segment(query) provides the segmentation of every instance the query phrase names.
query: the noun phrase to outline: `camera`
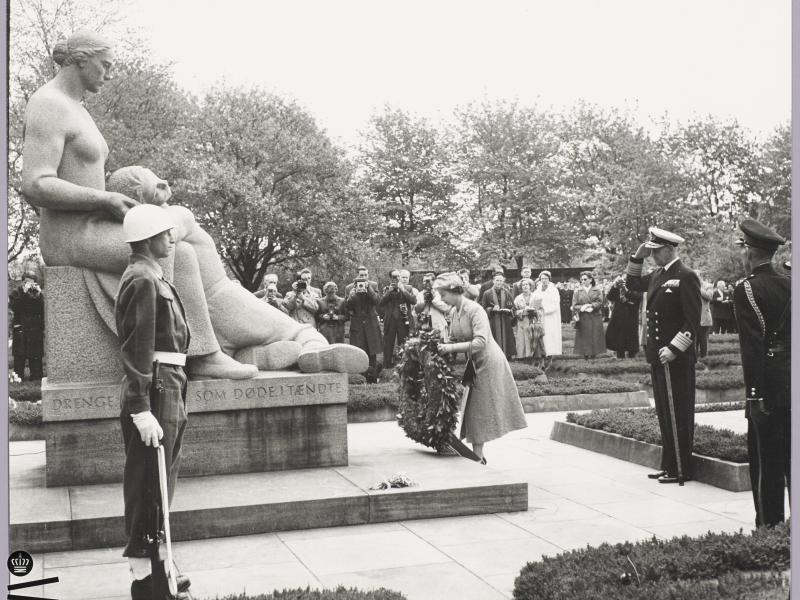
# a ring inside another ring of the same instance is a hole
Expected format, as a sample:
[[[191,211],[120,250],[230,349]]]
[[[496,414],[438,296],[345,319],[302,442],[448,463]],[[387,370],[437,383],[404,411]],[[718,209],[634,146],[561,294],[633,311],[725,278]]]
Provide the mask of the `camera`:
[[[360,293],[366,292],[367,288],[367,282],[364,280],[356,280],[354,281],[355,285],[355,290]]]

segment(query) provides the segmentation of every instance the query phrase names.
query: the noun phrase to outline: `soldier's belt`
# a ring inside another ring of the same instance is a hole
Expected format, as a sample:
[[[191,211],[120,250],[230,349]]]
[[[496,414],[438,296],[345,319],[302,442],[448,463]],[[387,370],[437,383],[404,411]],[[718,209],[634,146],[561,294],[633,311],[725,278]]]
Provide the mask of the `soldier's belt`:
[[[181,366],[182,367],[186,365],[186,361],[187,355],[185,354],[172,352],[154,351],[153,360],[158,361],[162,364],[177,366]]]

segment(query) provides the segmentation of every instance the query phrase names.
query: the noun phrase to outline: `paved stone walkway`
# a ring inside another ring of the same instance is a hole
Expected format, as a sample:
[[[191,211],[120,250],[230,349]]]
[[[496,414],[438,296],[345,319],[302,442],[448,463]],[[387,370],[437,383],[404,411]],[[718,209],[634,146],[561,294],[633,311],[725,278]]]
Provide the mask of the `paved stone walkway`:
[[[510,598],[515,577],[526,562],[584,546],[680,535],[752,529],[754,514],[750,492],[734,493],[693,481],[683,486],[661,485],[646,478],[647,468],[548,440],[553,421],[564,418],[564,413],[528,413],[528,428],[486,445],[488,468],[513,472],[529,482],[529,510],[525,512],[424,520],[287,532],[176,543],[176,561],[193,580],[192,591],[197,600],[245,591],[254,594],[295,587],[333,587],[339,584],[362,588],[385,587],[403,592],[411,600],[442,598],[489,600]],[[67,600],[128,599],[129,575],[120,548],[73,552],[51,553],[34,556],[36,567],[28,578],[59,576],[60,582],[44,589],[28,588],[24,593]],[[350,449],[411,444],[394,422],[349,425],[348,429]],[[738,428],[744,420],[738,412],[703,416],[697,421],[719,423],[726,428]]]

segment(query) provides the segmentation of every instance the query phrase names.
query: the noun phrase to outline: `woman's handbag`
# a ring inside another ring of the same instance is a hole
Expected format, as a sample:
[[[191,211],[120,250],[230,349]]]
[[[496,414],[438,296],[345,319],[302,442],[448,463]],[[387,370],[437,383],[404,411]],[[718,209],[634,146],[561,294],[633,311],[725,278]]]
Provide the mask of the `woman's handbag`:
[[[463,376],[461,382],[463,386],[471,388],[474,385],[476,377],[476,368],[470,352],[467,355],[467,359]]]

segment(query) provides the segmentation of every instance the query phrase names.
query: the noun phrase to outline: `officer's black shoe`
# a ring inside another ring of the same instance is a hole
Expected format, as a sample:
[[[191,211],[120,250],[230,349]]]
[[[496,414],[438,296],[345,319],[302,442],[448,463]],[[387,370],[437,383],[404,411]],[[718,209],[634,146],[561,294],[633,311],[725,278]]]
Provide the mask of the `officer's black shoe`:
[[[664,476],[668,475],[667,471],[661,470],[663,471],[659,471],[652,473],[650,473],[646,476],[650,479],[658,479]]]
[[[149,574],[146,578],[138,580],[134,580],[131,585],[131,596],[132,600],[152,600],[153,596],[153,591],[152,578]]]
[[[677,476],[672,476],[667,474],[662,476],[658,478],[658,482],[663,484],[667,484],[678,483],[681,481]],[[682,478],[684,482],[691,480],[688,478]]]

